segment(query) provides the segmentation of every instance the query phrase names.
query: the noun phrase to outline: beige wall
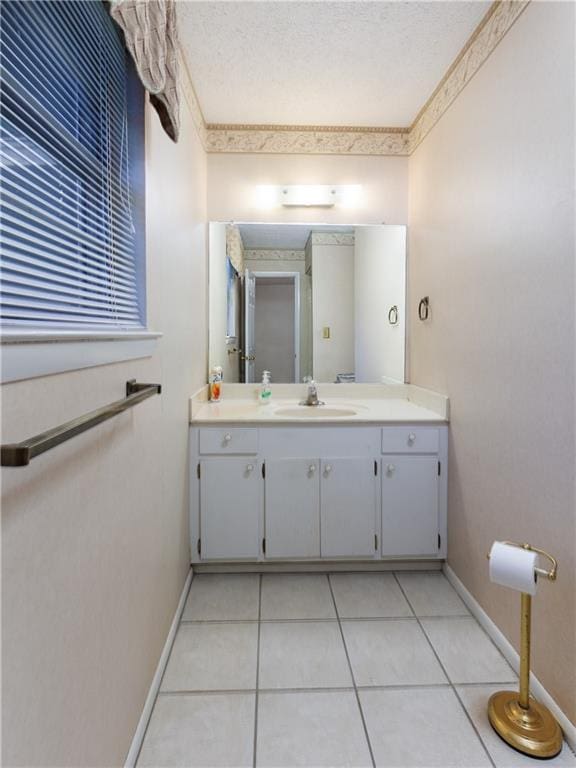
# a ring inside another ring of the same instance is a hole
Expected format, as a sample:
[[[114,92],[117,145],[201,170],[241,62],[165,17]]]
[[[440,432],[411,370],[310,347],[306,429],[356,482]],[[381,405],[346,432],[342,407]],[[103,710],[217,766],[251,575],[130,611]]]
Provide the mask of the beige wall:
[[[339,373],[354,373],[354,339],[355,335],[354,310],[354,245],[324,245],[312,243],[312,337],[313,377],[316,381],[334,383]],[[330,335],[327,339],[322,336],[324,327],[330,328]]]
[[[560,564],[558,582],[541,584],[534,608],[533,670],[567,715],[576,722],[575,527],[574,470],[574,241],[573,218],[574,140],[574,6],[570,3],[531,3],[513,28],[410,159],[409,253],[411,317],[416,317],[418,298],[429,294],[433,318],[426,324],[413,320],[411,340],[411,381],[449,394],[451,402],[449,505],[449,562],[459,578],[517,648],[519,628],[519,594],[488,582],[486,554],[493,539],[527,540],[557,555]]]
[[[408,186],[408,157],[382,157],[301,155],[213,154],[208,156],[208,218],[212,221],[234,220],[239,221],[307,222],[348,224],[353,223],[388,223],[405,224],[407,220]],[[255,190],[257,185],[279,185],[283,184],[361,184],[363,188],[362,206],[357,210],[336,207],[332,209],[275,208],[267,210],[256,207]]]
[[[189,567],[187,487],[187,397],[205,382],[206,356],[205,154],[196,137],[191,118],[184,105],[181,141],[175,146],[161,130],[156,114],[147,116],[148,299],[150,328],[164,333],[152,358],[99,367],[10,384],[2,387],[3,442],[19,440],[123,396],[127,378],[162,383],[163,393],[34,460],[30,467],[3,471],[2,540],[3,765],[12,766],[118,766],[124,763]]]

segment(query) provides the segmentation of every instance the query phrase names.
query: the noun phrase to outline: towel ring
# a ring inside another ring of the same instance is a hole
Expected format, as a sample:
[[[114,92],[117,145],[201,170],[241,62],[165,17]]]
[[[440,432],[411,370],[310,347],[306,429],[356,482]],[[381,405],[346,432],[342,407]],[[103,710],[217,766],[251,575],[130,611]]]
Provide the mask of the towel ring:
[[[398,315],[398,309],[397,305],[393,305],[389,310],[388,315],[388,320],[391,326],[392,325],[397,325],[399,320]]]
[[[418,307],[418,315],[420,320],[423,321],[427,320],[429,317],[429,297],[427,296],[420,300]]]

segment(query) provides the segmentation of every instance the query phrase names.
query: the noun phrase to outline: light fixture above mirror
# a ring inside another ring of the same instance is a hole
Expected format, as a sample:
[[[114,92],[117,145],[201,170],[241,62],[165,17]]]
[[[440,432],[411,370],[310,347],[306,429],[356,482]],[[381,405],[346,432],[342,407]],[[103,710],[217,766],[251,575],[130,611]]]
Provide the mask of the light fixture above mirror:
[[[256,201],[259,208],[291,207],[308,207],[329,208],[337,206],[342,208],[351,209],[359,207],[361,202],[362,189],[361,185],[257,185],[256,190]]]

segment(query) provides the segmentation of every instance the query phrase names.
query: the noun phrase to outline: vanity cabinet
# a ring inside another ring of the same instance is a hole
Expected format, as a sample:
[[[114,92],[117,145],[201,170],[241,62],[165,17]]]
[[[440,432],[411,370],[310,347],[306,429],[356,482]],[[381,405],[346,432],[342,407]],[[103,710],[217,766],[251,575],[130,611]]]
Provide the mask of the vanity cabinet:
[[[272,426],[240,428],[230,427],[191,427],[190,434],[191,477],[190,514],[193,562],[266,562],[360,560],[438,560],[446,557],[447,426],[443,425],[425,426]]]

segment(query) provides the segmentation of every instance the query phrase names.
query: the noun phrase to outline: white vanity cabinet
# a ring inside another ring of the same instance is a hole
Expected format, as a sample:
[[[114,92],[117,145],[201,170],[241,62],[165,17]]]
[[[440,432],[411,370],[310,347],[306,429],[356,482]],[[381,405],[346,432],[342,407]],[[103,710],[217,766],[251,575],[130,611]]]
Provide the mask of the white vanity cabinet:
[[[277,426],[268,424],[256,427],[194,426],[190,429],[191,481],[191,530],[193,563],[247,562],[443,559],[446,555],[446,485],[447,427],[443,425],[372,426],[354,425]]]

